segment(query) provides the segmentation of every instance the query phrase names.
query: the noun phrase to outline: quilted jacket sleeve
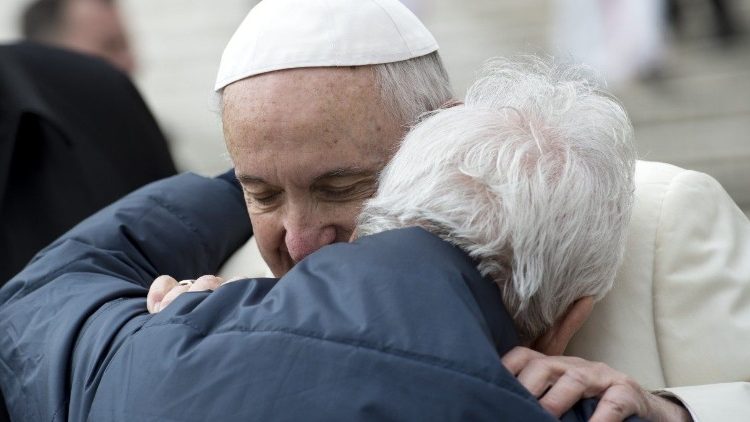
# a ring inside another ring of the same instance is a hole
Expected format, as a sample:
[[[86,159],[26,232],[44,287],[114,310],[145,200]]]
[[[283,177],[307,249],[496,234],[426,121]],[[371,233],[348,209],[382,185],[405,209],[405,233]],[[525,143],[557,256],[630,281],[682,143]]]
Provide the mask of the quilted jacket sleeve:
[[[145,306],[145,295],[152,280],[160,274],[170,274],[179,279],[215,272],[230,253],[244,242],[250,234],[249,223],[239,190],[226,181],[185,174],[154,183],[124,198],[81,223],[37,255],[27,267],[0,290],[0,378],[8,409],[13,420],[78,420],[90,398],[81,396],[95,394],[93,387],[123,338],[138,328],[149,318]],[[73,389],[70,383],[81,383]]]

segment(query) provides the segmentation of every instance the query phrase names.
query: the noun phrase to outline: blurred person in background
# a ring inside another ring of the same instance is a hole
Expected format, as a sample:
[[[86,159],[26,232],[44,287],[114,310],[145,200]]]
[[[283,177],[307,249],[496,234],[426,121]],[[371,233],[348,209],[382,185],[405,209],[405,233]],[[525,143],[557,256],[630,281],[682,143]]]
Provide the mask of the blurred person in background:
[[[647,78],[658,74],[662,64],[665,47],[665,37],[664,4],[663,0],[557,0],[552,43],[563,58],[570,55],[574,62],[586,64],[601,72],[609,83],[618,83],[640,78]]]
[[[136,66],[115,1],[108,0],[39,0],[30,4],[23,14],[22,29],[29,42],[0,46],[0,157],[0,217],[2,221],[0,228],[0,286],[21,269],[36,252],[84,218],[129,192],[148,183],[174,174],[176,169],[164,134],[129,77]]]
[[[0,286],[17,272],[42,248],[83,219],[127,193],[148,183],[174,174],[176,170],[164,135],[130,78],[104,61],[85,54],[30,42],[0,46],[0,176]]]
[[[100,57],[106,60],[125,73],[132,75],[136,67],[136,61],[128,40],[128,34],[115,0],[36,0],[28,5],[22,15],[22,31],[25,38],[31,41],[49,44]]]
[[[735,16],[735,11],[731,1],[725,0],[709,0],[712,11],[714,24],[714,35],[725,45],[730,45],[742,35],[742,26]],[[669,22],[673,29],[679,35],[683,32],[685,23],[685,7],[693,6],[681,0],[667,0],[667,14]]]

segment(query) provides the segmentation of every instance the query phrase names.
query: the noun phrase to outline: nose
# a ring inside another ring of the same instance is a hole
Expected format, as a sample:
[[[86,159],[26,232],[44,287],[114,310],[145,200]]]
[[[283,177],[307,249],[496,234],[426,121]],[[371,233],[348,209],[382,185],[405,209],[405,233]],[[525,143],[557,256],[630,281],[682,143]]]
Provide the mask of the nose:
[[[300,261],[304,258],[322,247],[335,242],[336,238],[336,229],[332,226],[306,227],[297,226],[295,227],[287,227],[285,238],[285,242],[289,255],[295,263]]]

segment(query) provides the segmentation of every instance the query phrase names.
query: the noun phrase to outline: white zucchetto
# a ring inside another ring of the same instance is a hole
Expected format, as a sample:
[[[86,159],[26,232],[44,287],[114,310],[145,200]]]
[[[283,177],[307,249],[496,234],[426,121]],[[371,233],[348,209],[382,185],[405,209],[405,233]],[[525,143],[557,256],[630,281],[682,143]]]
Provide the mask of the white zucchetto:
[[[263,0],[252,9],[231,38],[223,53],[214,89],[218,92],[231,83],[254,75],[277,70],[308,67],[358,66],[396,62],[418,57],[434,52],[439,48],[433,36],[412,12],[397,0]]]

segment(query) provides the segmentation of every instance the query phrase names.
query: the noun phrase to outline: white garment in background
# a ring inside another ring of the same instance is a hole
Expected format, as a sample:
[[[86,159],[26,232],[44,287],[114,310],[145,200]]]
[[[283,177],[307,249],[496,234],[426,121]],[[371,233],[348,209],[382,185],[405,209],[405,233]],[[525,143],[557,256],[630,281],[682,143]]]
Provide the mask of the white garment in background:
[[[651,71],[660,65],[665,48],[664,41],[665,22],[664,15],[665,6],[663,0],[557,0],[555,18],[551,41],[554,48],[563,57],[571,57],[574,62],[586,64],[601,72],[609,82],[615,83],[628,80]]]

